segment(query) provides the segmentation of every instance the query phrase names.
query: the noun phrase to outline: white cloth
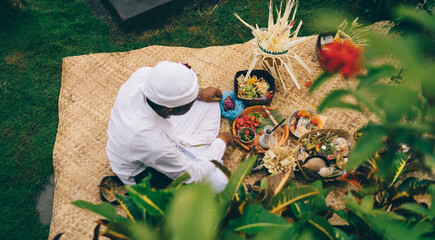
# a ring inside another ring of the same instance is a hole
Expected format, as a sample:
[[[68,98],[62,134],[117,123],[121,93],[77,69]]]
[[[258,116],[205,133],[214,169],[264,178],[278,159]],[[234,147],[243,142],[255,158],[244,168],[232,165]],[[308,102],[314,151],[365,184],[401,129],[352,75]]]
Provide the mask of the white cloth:
[[[207,103],[196,100],[189,112],[181,116],[174,116],[169,119],[165,119],[160,116],[147,104],[144,96],[140,89],[152,68],[140,68],[121,86],[113,107],[109,123],[106,152],[113,170],[125,184],[135,184],[134,177],[143,171],[148,166],[157,170],[174,179],[187,171],[191,177],[186,183],[208,181],[216,192],[222,191],[228,183],[224,174],[209,161],[214,160],[221,161],[226,145],[221,139],[217,138],[220,122],[220,112],[218,103]]]
[[[182,106],[190,103],[196,99],[199,91],[198,79],[194,71],[180,63],[165,61],[163,61],[158,63],[155,67],[153,67],[148,75],[147,80],[143,82],[143,87],[142,92],[153,102],[159,105],[171,108]]]

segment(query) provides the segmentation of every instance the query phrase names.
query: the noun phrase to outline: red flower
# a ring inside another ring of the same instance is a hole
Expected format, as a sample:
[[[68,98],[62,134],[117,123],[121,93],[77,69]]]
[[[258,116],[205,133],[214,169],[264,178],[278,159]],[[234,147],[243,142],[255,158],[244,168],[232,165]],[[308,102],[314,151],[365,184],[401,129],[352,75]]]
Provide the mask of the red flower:
[[[307,88],[311,87],[312,83],[312,81],[309,81],[305,83],[305,87],[309,87]]]
[[[319,122],[317,118],[311,118],[311,123],[316,126],[320,123]]]
[[[345,39],[339,39],[323,47],[320,51],[320,63],[329,73],[333,73],[338,72],[346,78],[356,76],[361,70],[360,65],[362,61],[362,56],[363,48],[354,44],[351,40]]]

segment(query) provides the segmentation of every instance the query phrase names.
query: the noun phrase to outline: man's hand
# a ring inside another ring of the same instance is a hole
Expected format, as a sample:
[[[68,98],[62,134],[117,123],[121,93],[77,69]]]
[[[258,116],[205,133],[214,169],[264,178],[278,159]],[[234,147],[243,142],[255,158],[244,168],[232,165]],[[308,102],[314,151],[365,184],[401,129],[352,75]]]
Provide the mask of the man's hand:
[[[198,97],[199,97],[198,101],[199,100],[206,102],[217,102],[222,100],[222,93],[220,89],[213,87],[207,87],[201,91]]]
[[[227,132],[222,132],[216,137],[222,139],[226,144],[227,145],[231,143],[233,143],[239,138],[234,136],[231,133]]]

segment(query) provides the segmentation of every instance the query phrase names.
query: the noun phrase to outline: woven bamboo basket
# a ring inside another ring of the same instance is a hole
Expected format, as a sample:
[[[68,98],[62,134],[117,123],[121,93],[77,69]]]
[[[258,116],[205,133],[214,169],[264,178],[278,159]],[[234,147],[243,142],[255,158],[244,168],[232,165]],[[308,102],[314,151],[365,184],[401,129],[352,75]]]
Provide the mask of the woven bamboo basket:
[[[301,160],[299,156],[297,161],[297,168],[300,176],[306,180],[309,181],[321,180],[326,182],[327,181],[333,181],[344,174],[346,172],[337,167],[336,166],[335,159],[328,160],[325,156],[317,156],[321,159],[324,160],[327,167],[336,167],[338,171],[327,177],[323,177],[316,172],[312,171],[309,169],[303,166],[306,160],[315,155],[310,155],[305,159]],[[355,144],[355,142],[351,134],[345,130],[337,129],[318,129],[309,132],[303,135],[298,141],[301,145],[300,150],[298,154],[300,154],[301,150],[304,146],[303,142],[307,140],[304,140],[310,138],[315,135],[315,139],[319,139],[320,137],[335,138],[340,137],[346,139],[350,151]]]

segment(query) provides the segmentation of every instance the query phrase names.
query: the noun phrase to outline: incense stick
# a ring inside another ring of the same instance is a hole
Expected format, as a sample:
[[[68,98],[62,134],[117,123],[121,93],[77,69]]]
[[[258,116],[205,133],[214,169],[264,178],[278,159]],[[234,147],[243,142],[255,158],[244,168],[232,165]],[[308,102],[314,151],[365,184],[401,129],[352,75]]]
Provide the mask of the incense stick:
[[[270,133],[270,134],[274,132],[274,130],[276,130],[286,119],[285,117],[281,122],[274,127]]]

